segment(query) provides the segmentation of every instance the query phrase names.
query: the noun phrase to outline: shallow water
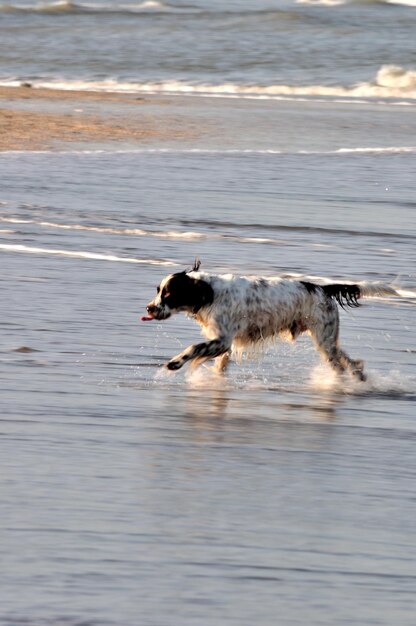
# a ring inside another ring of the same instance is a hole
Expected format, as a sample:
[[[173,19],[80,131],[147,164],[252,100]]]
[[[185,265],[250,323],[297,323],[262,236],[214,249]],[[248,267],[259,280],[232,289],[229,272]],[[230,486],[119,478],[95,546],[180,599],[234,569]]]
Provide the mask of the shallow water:
[[[254,140],[249,154],[234,144],[213,152],[157,151],[1,155],[0,281],[2,286],[0,376],[2,390],[0,495],[2,626],[68,625],[255,624],[414,624],[416,582],[414,532],[415,427],[415,225],[413,153],[365,153],[263,154]],[[170,375],[160,366],[200,335],[193,322],[179,316],[164,323],[138,321],[162,276],[189,266],[198,255],[207,271],[393,282],[404,294],[400,300],[369,300],[358,310],[342,313],[342,343],[350,354],[365,360],[369,378],[365,384],[334,380],[306,338],[270,349],[261,359],[233,364],[225,380],[220,380],[207,368]]]

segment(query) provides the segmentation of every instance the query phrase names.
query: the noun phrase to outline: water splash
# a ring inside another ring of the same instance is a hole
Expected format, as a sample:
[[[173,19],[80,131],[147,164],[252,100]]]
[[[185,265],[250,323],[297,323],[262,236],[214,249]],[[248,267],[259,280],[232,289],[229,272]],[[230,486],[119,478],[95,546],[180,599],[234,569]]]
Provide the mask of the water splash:
[[[309,385],[313,390],[323,392],[332,392],[338,394],[362,396],[371,395],[396,396],[403,396],[414,395],[416,385],[416,381],[408,376],[404,376],[399,370],[395,369],[385,373],[374,370],[367,370],[367,381],[361,382],[348,375],[340,376],[335,372],[326,364],[320,364],[312,370],[309,381]]]

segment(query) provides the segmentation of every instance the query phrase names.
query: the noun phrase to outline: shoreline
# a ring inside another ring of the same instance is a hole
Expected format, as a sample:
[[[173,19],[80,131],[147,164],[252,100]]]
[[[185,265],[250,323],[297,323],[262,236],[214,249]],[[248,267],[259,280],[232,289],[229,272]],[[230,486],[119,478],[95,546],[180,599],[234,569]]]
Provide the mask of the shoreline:
[[[141,145],[156,142],[175,142],[179,140],[191,140],[199,135],[198,129],[189,127],[181,119],[170,120],[168,115],[156,115],[152,108],[156,105],[169,103],[169,98],[150,96],[139,97],[134,94],[126,94],[80,91],[67,91],[22,86],[18,87],[0,87],[0,152],[48,150],[53,151],[61,149],[69,144],[120,144]]]
[[[416,127],[413,107],[398,108],[391,105],[336,103],[310,100],[306,101],[218,98],[172,94],[148,94],[60,90],[27,86],[0,86],[0,153],[40,151],[57,152],[68,150],[102,150],[109,151],[146,149],[191,150],[232,150],[242,152],[259,151],[288,154],[350,152],[412,152],[416,150],[414,139]]]

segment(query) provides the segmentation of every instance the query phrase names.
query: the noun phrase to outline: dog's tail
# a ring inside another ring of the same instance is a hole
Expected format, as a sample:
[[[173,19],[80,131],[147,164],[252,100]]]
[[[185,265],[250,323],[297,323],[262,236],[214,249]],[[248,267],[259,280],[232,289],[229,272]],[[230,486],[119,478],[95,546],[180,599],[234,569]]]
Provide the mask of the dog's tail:
[[[322,289],[327,296],[336,300],[343,309],[347,306],[352,307],[356,307],[360,306],[359,299],[366,298],[389,296],[399,296],[398,292],[390,286],[385,284],[377,283],[370,284],[366,283],[361,283],[357,284],[331,284],[322,286]]]

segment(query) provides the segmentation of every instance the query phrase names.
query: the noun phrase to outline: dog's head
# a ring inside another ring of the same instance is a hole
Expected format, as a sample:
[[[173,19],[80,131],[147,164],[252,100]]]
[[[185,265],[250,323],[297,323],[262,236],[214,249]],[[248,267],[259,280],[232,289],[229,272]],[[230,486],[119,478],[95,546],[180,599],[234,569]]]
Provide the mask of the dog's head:
[[[213,302],[214,296],[213,290],[209,283],[198,276],[192,275],[199,269],[199,263],[189,272],[186,271],[172,274],[163,279],[157,289],[157,294],[153,300],[147,305],[147,312],[151,318],[159,320],[164,320],[170,317],[171,315],[182,311],[190,313],[197,313],[202,307],[210,305]]]

